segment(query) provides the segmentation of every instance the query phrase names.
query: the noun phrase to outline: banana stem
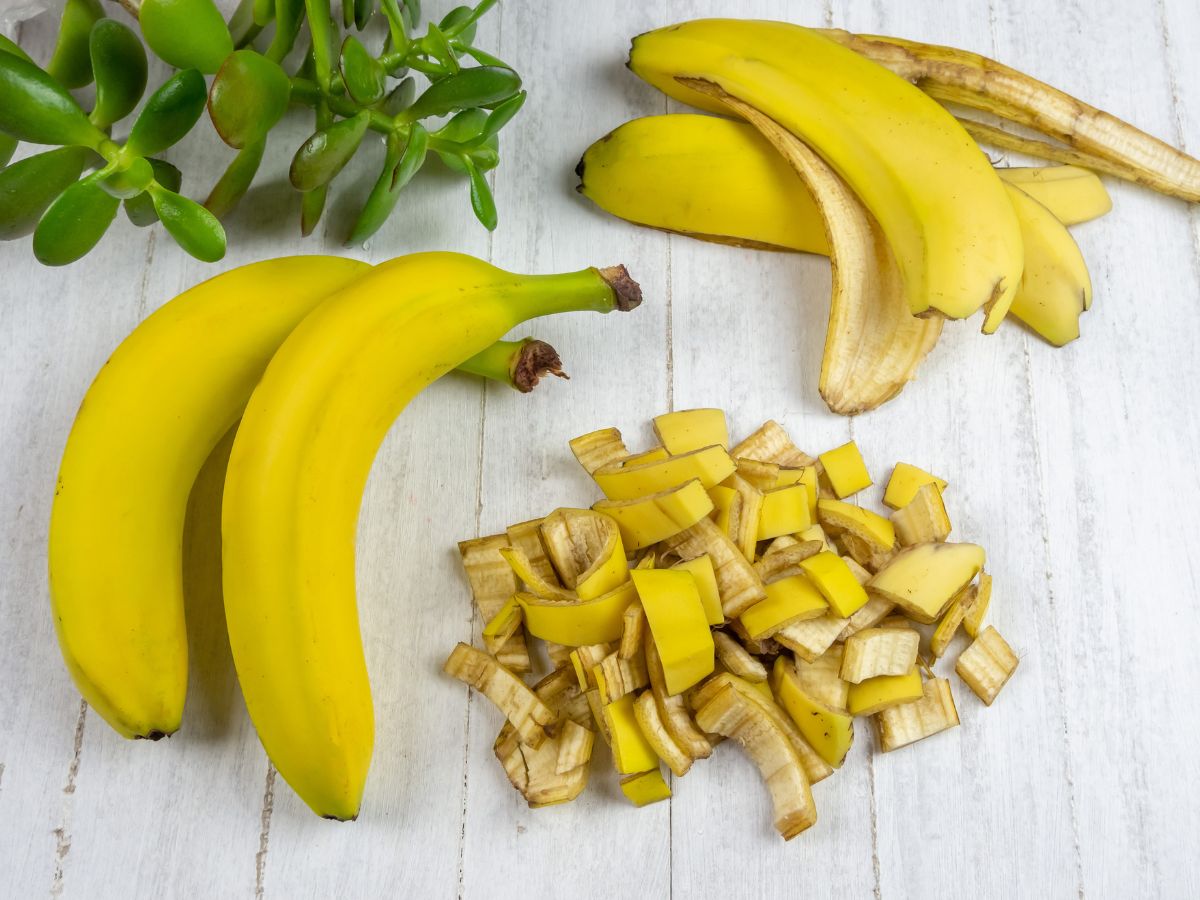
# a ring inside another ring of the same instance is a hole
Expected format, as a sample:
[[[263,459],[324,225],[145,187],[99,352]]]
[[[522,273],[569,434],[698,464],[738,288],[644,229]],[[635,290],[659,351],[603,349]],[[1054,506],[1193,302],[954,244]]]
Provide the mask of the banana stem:
[[[549,374],[561,378],[568,378],[562,367],[561,359],[552,346],[546,342],[531,337],[513,341],[501,340],[459,365],[459,370],[483,377],[509,386],[523,393],[531,392],[543,377]]]
[[[623,264],[600,269],[590,268],[576,272],[550,275],[526,276],[521,279],[526,284],[543,286],[544,290],[531,290],[516,292],[512,298],[512,312],[518,321],[565,312],[591,311],[596,312],[629,311],[637,307],[642,301],[641,287],[631,278]]]

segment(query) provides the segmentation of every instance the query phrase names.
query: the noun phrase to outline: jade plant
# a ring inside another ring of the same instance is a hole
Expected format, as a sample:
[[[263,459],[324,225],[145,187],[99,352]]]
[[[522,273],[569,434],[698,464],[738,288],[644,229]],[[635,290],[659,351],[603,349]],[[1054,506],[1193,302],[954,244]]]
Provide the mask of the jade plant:
[[[485,173],[498,164],[498,134],[520,109],[526,96],[514,69],[474,45],[477,22],[497,0],[457,7],[418,34],[419,0],[344,0],[337,20],[328,0],[243,0],[227,22],[211,0],[122,0],[121,6],[134,15],[141,33],[106,15],[98,0],[66,0],[52,57],[42,68],[14,42],[0,35],[0,240],[32,234],[34,255],[45,265],[61,265],[80,259],[96,245],[122,208],[136,226],[160,223],[185,251],[206,262],[223,258],[227,238],[220,221],[236,207],[258,173],[270,134],[291,106],[308,107],[315,129],[293,154],[287,177],[301,196],[300,230],[308,236],[322,217],[330,184],[372,134],[385,143],[384,163],[347,236],[347,243],[362,243],[379,229],[397,206],[399,195],[432,154],[467,180],[473,213],[489,231],[497,226],[497,211]],[[206,114],[220,138],[238,152],[201,203],[180,194],[183,173],[160,156],[192,130]],[[157,57],[178,70],[146,98],[148,61],[143,41]],[[359,34],[378,18],[386,35],[375,52]],[[52,147],[9,164],[20,142]],[[72,91],[94,83],[94,100],[87,111]]]

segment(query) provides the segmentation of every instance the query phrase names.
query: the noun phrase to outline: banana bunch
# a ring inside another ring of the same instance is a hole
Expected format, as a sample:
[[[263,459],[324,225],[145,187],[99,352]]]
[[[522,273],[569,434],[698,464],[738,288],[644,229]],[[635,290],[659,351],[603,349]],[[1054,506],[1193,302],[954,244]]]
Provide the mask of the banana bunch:
[[[544,373],[562,374],[557,354],[540,340],[502,341],[503,335],[530,318],[561,312],[628,310],[640,303],[640,290],[621,266],[556,275],[517,276],[466,255],[423,252],[374,266],[338,257],[307,256],[270,260],[235,269],[188,290],[147,319],[119,346],[88,389],[66,444],[55,493],[49,535],[50,602],[65,664],[86,700],[121,736],[156,740],[179,729],[188,681],[183,537],[189,494],[204,462],[226,433],[237,427],[226,475],[222,511],[223,592],[231,647],[247,706],[268,754],[282,775],[319,815],[346,820],[356,816],[373,745],[372,705],[358,627],[354,581],[355,520],[371,462],[390,424],[421,389],[454,367],[529,390]]]
[[[1190,200],[1200,199],[1200,162],[1110,116],[1005,66],[953,48],[770,22],[713,19],[693,21],[643,34],[632,41],[630,70],[675,99],[721,117],[683,114],[642,118],[623,125],[588,148],[578,167],[579,191],[607,211],[632,222],[712,241],[759,249],[792,250],[830,256],[833,274],[831,309],[819,387],[830,410],[850,416],[877,407],[899,393],[936,343],[944,320],[965,318],[984,309],[983,332],[993,333],[1009,313],[1053,345],[1061,346],[1079,337],[1079,317],[1091,305],[1092,289],[1085,262],[1066,226],[1104,215],[1112,204],[1094,169]],[[1045,133],[1059,144],[1025,138],[982,123],[958,120],[941,102],[976,108]],[[975,140],[1075,165],[994,169]]]

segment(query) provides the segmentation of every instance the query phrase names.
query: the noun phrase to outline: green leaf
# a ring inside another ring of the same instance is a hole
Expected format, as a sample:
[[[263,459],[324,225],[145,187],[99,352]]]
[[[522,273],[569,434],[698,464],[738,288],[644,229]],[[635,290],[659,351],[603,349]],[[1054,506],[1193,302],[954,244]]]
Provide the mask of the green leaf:
[[[498,223],[498,216],[493,196],[484,174],[469,157],[463,157],[470,179],[470,198],[472,208],[478,220],[490,231],[494,231]]]
[[[413,104],[404,114],[404,118],[408,121],[443,115],[459,110],[481,106],[506,100],[518,92],[521,86],[520,77],[510,69],[488,66],[467,68],[432,84]]]
[[[260,166],[266,146],[266,135],[256,141],[249,143],[240,150],[211,191],[204,204],[217,218],[222,218],[235,208],[250,186]]]
[[[131,113],[145,90],[147,79],[147,58],[141,42],[131,29],[113,19],[105,19],[96,23],[92,30],[89,43],[92,69],[95,73],[96,99],[90,118],[99,128],[106,128]]]
[[[480,109],[467,109],[455,115],[440,129],[433,133],[435,137],[447,141],[464,144],[478,137],[481,133],[488,118],[488,113]]]
[[[416,81],[411,77],[406,77],[397,84],[388,94],[380,106],[380,111],[385,115],[391,117],[396,115],[411,105],[416,96]]]
[[[0,240],[12,240],[30,233],[52,201],[79,178],[86,160],[87,150],[77,147],[65,147],[30,156],[0,171]]]
[[[381,0],[381,8],[388,23],[389,33],[388,35],[392,50],[403,53],[409,46],[405,19],[397,0]]]
[[[481,133],[481,137],[488,138],[495,136],[516,114],[524,104],[528,92],[522,91],[498,105],[490,113]]]
[[[326,128],[320,129],[307,139],[297,151],[291,164],[289,175],[292,185],[299,191],[310,191],[329,183],[337,175],[358,149],[369,125],[370,117],[368,112],[363,111],[352,117],[337,121]]]
[[[357,30],[362,31],[370,20],[375,8],[374,0],[353,0],[354,23]],[[343,0],[343,2],[350,2],[350,0]]]
[[[168,64],[180,69],[194,68],[206,74],[215,73],[225,59],[233,50],[233,41],[222,15],[212,0],[143,0],[139,14],[139,21],[142,33],[151,49]]]
[[[72,89],[84,87],[93,81],[92,63],[89,51],[89,35],[94,25],[106,15],[97,0],[67,0],[62,13],[55,50],[47,66],[48,73],[63,86]]]
[[[301,199],[301,230],[302,236],[307,237],[314,231],[322,216],[328,195],[328,185],[323,185],[313,190],[304,192]]]
[[[440,24],[441,29],[445,32],[448,38],[457,38],[464,44],[471,44],[475,35],[477,21],[494,6],[497,0],[483,0],[473,9],[466,7],[459,7],[451,11]]]
[[[125,145],[124,153],[131,156],[150,156],[172,146],[188,133],[203,112],[206,98],[206,85],[203,76],[196,69],[188,69],[178,73],[162,85],[148,100],[135,121]]]
[[[159,219],[180,247],[192,256],[205,262],[215,262],[224,257],[226,248],[226,237],[223,227],[212,213],[196,202],[158,185],[151,185],[149,192]]]
[[[33,63],[32,59],[15,41],[0,33],[0,53],[5,53],[16,56],[27,62]]]
[[[306,15],[312,39],[312,49],[317,82],[323,88],[328,88],[333,66],[332,52],[333,44],[333,26],[331,18],[330,0],[306,0]]]
[[[473,47],[464,45],[461,49],[483,66],[488,66],[511,69],[512,67],[498,57]]]
[[[374,234],[384,223],[395,208],[400,193],[424,163],[428,145],[428,134],[418,122],[413,125],[406,145],[401,146],[401,138],[396,134],[389,135],[387,152],[383,168],[357,220],[347,241],[347,246],[361,244]]]
[[[120,199],[130,199],[145,191],[154,180],[154,173],[151,165],[145,158],[137,158],[126,169],[113,171],[100,180],[100,186],[110,194]]]
[[[429,23],[427,34],[422,41],[422,45],[425,50],[445,67],[448,72],[452,74],[457,73],[461,68],[456,55],[447,38],[435,24]]]
[[[253,17],[255,24],[261,28],[270,24],[274,17],[275,13],[275,9],[274,0],[254,0],[253,7]]]
[[[34,231],[33,246],[35,256],[43,265],[58,266],[73,262],[85,255],[97,244],[115,217],[120,201],[103,190],[98,184],[100,173],[93,173],[66,188],[48,208]]]
[[[214,78],[209,97],[209,114],[213,124],[221,138],[232,147],[241,148],[262,139],[285,114],[290,96],[290,82],[288,76],[279,65],[251,49],[237,51],[228,57]]]
[[[341,50],[340,67],[347,94],[359,105],[370,106],[377,102],[383,97],[386,74],[382,66],[367,50],[357,38],[351,35],[346,37]]]
[[[18,147],[19,141],[11,136],[6,134],[0,133],[0,171],[8,164]]]
[[[143,192],[125,201],[123,205],[127,217],[136,227],[144,227],[159,221],[148,191]],[[155,182],[171,191],[179,191],[182,179],[180,171],[174,166],[166,161],[150,157],[148,161],[153,171]]]
[[[276,27],[274,35],[265,55],[269,59],[279,63],[290,53],[294,45],[304,18],[304,0],[275,0],[275,17]]]
[[[108,138],[93,125],[70,94],[44,71],[26,60],[9,53],[1,53],[0,58],[0,130],[20,140],[42,144],[87,146],[96,149]]]

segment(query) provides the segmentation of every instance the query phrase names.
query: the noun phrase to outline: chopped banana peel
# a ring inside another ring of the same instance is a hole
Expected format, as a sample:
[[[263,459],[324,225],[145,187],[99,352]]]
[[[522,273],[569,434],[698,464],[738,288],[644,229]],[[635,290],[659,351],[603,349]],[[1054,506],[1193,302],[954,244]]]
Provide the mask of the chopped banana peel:
[[[883,499],[884,504],[894,509],[900,509],[911,503],[919,489],[926,484],[933,483],[943,492],[947,489],[948,483],[942,479],[908,463],[897,462],[887,484]]]
[[[729,438],[725,413],[719,409],[692,409],[663,414],[653,419],[653,426],[664,448],[672,455],[684,454],[712,446],[729,447]]]
[[[989,625],[978,636],[974,641],[958,658],[955,668],[957,674],[986,705],[990,706],[1000,691],[1011,677],[1018,665],[1019,659],[1008,644],[995,628]]]
[[[711,446],[695,451],[635,464],[610,463],[592,473],[597,484],[609,500],[628,500],[654,495],[697,478],[707,490],[735,473],[735,466],[727,451],[722,446]]]
[[[736,640],[727,634],[718,631],[712,633],[717,657],[726,670],[736,676],[753,683],[767,681],[767,669]]]
[[[945,541],[951,532],[952,526],[939,488],[933,482],[921,486],[908,504],[892,513],[891,518],[895,528],[897,538],[902,548],[922,543],[939,542]]]
[[[964,603],[965,609],[962,625],[967,634],[973,638],[978,636],[989,607],[992,589],[992,578],[987,572],[981,572],[973,592]]]
[[[653,640],[647,635],[645,650],[647,667],[650,679],[651,688],[661,719],[677,745],[693,759],[707,758],[711,753],[711,744],[692,719],[686,700],[681,694],[671,694],[667,691],[665,677]]]
[[[654,545],[688,528],[713,511],[713,503],[700,480],[693,480],[656,494],[630,500],[602,500],[593,505],[593,509],[610,517],[616,522],[627,550],[640,550]]]
[[[626,776],[620,779],[620,785],[622,792],[635,807],[642,807],[671,798],[671,791],[660,771],[657,767],[649,771]]]
[[[482,651],[460,642],[443,665],[443,671],[477,690],[503,712],[523,744],[535,749],[541,746],[547,737],[546,727],[555,721],[555,713],[526,686],[517,675],[501,666],[495,658]]]
[[[931,624],[940,617],[953,599],[983,568],[985,557],[984,549],[976,544],[958,543],[927,543],[904,549],[876,574],[868,586],[872,592],[893,602],[916,622]]]
[[[814,458],[800,450],[793,442],[783,427],[773,420],[768,420],[758,429],[730,450],[733,458],[742,458],[777,464],[781,466],[800,467],[810,466],[815,462]]]
[[[885,708],[874,716],[882,752],[889,752],[957,726],[960,722],[948,680],[940,678],[931,678],[924,682],[922,699]]]
[[[776,641],[796,654],[800,659],[811,662],[828,650],[848,623],[847,619],[831,614],[827,614],[821,617],[790,623],[772,636]]]
[[[680,746],[665,725],[656,700],[653,691],[644,691],[634,701],[635,718],[644,736],[660,759],[665,763],[675,776],[681,777],[689,771],[693,763],[693,759],[686,749]]]
[[[806,690],[791,662],[781,656],[776,659],[772,672],[771,685],[777,702],[789,715],[805,739],[825,762],[836,768],[841,766],[853,742],[853,718],[843,710],[832,708]]]
[[[819,455],[818,459],[823,468],[823,473],[836,497],[841,500],[870,486],[873,482],[860,451],[854,441],[849,442]]]
[[[920,640],[919,632],[910,628],[879,627],[862,630],[845,641],[841,678],[852,685],[879,676],[902,675],[911,670],[916,664]]]
[[[685,559],[708,555],[713,565],[724,615],[731,618],[739,615],[750,606],[766,597],[765,588],[751,564],[727,535],[712,520],[702,519],[693,526],[666,540],[664,544]]]
[[[841,669],[844,652],[843,644],[834,644],[823,654],[810,662],[798,659],[793,660],[793,667],[801,687],[810,697],[834,710],[845,712],[848,708],[849,684],[841,678]]]
[[[634,601],[625,611],[623,615],[624,628],[617,652],[621,658],[628,660],[643,654],[642,649],[646,626],[646,620],[645,613],[640,601]]]
[[[812,525],[807,485],[799,483],[773,488],[761,492],[761,508],[758,521],[757,541],[764,541],[800,532]]]
[[[944,503],[946,482],[910,464],[896,464],[883,495],[892,519],[857,504],[872,479],[853,442],[814,459],[801,451],[778,423],[769,421],[731,451],[723,413],[704,409],[667,414],[654,423],[663,445],[631,456],[615,428],[593,432],[571,442],[580,463],[617,494],[586,509],[565,507],[492,536],[462,542],[460,551],[489,653],[459,644],[444,669],[490,698],[508,718],[493,747],[510,781],[533,808],[570,801],[587,785],[597,736],[610,746],[623,791],[635,806],[669,798],[671,791],[660,765],[681,778],[727,737],[739,742],[757,763],[772,793],[779,831],[790,837],[815,822],[810,787],[845,763],[854,738],[854,717],[870,714],[879,735],[878,752],[887,752],[959,724],[948,683],[933,672],[960,629],[977,639],[957,660],[957,672],[989,704],[1014,670],[1017,658],[994,629],[983,627],[992,589],[982,546],[944,541],[951,529]],[[553,669],[529,688],[518,675],[531,669],[528,635],[545,642]],[[1080,204],[1097,203],[1093,189],[1081,188]],[[931,633],[928,652],[920,650],[921,634]],[[1063,173],[1063,184],[1087,179]]]
[[[784,733],[762,709],[732,687],[727,687],[717,693],[697,714],[699,724],[704,729],[736,740],[756,764],[769,790],[774,808],[775,828],[788,841],[815,824],[817,815],[809,783],[795,749]]]
[[[988,112],[1034,130],[1109,164],[1108,173],[1191,202],[1200,202],[1200,161],[1123,121],[1026,74],[978,54],[953,48],[890,37],[858,35],[838,30],[822,30],[822,34],[895,72],[938,100]]]

